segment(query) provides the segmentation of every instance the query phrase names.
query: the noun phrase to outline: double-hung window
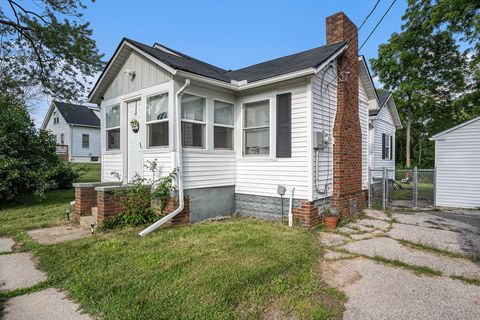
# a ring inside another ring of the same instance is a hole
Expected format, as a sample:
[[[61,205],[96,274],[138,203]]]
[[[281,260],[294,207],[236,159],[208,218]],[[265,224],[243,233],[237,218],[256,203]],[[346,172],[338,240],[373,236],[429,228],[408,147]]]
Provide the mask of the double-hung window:
[[[115,105],[106,108],[106,114],[105,112],[106,122],[106,150],[116,150],[120,149],[120,105]]]
[[[220,149],[233,150],[233,134],[234,130],[233,121],[234,115],[233,104],[228,103],[214,100],[214,149]]]
[[[164,147],[169,145],[169,141],[168,100],[168,93],[161,94],[149,97],[146,100],[147,129],[148,135],[148,147]]]
[[[382,151],[383,151],[382,155],[382,159],[385,160],[392,160],[393,158],[393,137],[389,135],[383,133],[382,136]]]
[[[244,130],[243,153],[246,155],[260,155],[265,156],[270,154],[270,114],[269,116],[270,110],[269,100],[256,102],[244,104]]]
[[[89,135],[87,134],[82,134],[82,148],[87,149],[89,148]]]
[[[185,94],[182,97],[181,106],[182,128],[182,146],[188,148],[198,148],[205,149],[205,130],[206,125],[205,120],[206,98]]]

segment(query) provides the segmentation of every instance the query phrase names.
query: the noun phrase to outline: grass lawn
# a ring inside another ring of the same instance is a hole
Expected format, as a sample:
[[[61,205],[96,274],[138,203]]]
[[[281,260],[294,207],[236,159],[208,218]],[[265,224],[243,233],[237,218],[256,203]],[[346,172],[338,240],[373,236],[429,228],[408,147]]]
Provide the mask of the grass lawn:
[[[67,289],[73,299],[80,302],[85,311],[106,319],[220,319],[259,318],[265,315],[290,314],[302,319],[327,319],[340,317],[343,311],[343,295],[323,285],[319,272],[320,247],[313,232],[300,228],[290,228],[273,223],[247,219],[233,219],[227,221],[206,223],[176,228],[166,228],[142,238],[137,235],[138,230],[129,230],[100,234],[90,238],[37,248],[36,252],[41,268],[48,272],[53,285]]]
[[[81,176],[78,182],[99,182],[101,179],[101,164],[99,163],[72,163],[73,167],[79,169],[77,168],[82,168],[88,171],[85,174]]]
[[[74,192],[72,188],[65,190],[58,190],[47,192],[45,200],[39,201],[32,196],[25,196],[15,201],[0,207],[0,236],[8,235],[15,236],[26,230],[50,226],[57,224],[61,221],[65,221],[65,212],[68,207],[70,202],[74,199]]]
[[[47,272],[49,280],[40,287],[28,290],[33,291],[49,286],[65,289],[73,300],[80,303],[85,311],[100,319],[244,319],[291,317],[298,319],[338,319],[342,316],[345,298],[343,294],[326,286],[321,279],[320,269],[321,251],[315,231],[299,228],[291,228],[270,222],[239,218],[173,228],[169,226],[142,238],[137,235],[139,229],[129,229],[104,233],[100,232],[91,237],[52,245],[41,245],[33,242],[24,231],[54,225],[65,220],[65,210],[74,197],[73,189],[48,192],[45,200],[39,202],[30,196],[0,207],[0,236],[13,236],[22,246],[22,250],[31,250],[37,258],[40,268]],[[99,169],[93,169],[81,181],[99,181]],[[6,297],[0,294],[0,308]]]

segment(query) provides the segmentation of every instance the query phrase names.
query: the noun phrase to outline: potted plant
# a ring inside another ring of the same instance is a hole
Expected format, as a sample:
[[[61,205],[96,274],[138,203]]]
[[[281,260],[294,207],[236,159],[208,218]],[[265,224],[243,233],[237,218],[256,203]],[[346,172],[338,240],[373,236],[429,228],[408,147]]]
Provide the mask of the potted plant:
[[[336,229],[338,223],[340,219],[340,215],[335,212],[332,212],[332,211],[329,206],[324,209],[323,215],[324,213],[324,222],[327,229],[332,230]]]

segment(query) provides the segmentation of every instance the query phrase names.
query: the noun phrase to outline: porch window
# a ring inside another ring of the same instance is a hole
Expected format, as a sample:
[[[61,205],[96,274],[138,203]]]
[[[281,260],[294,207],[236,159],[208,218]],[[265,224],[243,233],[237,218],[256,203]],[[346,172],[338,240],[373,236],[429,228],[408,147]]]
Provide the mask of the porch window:
[[[105,115],[106,115],[106,142],[107,140],[106,146],[107,150],[116,150],[120,149],[120,105],[115,105],[113,106],[107,107]]]
[[[147,98],[146,104],[148,141],[148,147],[164,147],[169,145],[169,137],[168,104],[168,93],[164,93],[162,94],[153,96]]]
[[[269,115],[270,109],[269,100],[262,101],[244,104],[244,146],[243,151],[244,155],[260,155],[264,156],[269,155],[270,151],[269,145],[270,141],[269,129],[270,131]]]
[[[383,150],[382,159],[385,160],[392,160],[393,158],[393,137],[389,135],[383,133],[382,136],[382,142]]]
[[[204,98],[188,94],[184,94],[182,97],[181,107],[182,125],[182,146],[188,148],[205,148],[205,113],[206,99]]]
[[[233,150],[233,134],[234,130],[233,121],[233,104],[228,103],[215,100],[214,103],[214,149],[220,149]]]
[[[82,148],[87,149],[89,148],[89,135],[87,134],[82,134]]]

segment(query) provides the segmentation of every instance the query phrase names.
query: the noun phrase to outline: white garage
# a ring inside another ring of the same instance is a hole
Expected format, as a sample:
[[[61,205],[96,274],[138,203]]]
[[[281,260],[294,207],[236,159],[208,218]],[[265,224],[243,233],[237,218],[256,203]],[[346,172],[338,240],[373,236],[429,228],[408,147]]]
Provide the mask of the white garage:
[[[435,165],[437,170],[436,181],[436,205],[439,206],[465,208],[480,208],[480,116],[436,135],[430,139],[435,142]]]

